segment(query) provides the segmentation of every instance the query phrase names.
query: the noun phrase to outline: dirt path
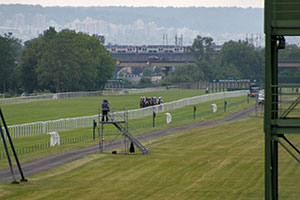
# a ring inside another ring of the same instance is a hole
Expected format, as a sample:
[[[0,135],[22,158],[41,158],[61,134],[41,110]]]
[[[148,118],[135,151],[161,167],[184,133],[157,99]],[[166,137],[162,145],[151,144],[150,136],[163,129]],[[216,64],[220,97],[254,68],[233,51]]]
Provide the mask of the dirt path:
[[[22,164],[22,167],[24,174],[26,177],[34,174],[54,168],[58,166],[81,158],[86,155],[99,152],[99,146],[97,145],[88,147],[77,150],[74,150],[57,154],[40,159],[26,163]],[[195,124],[186,126],[178,127],[174,127],[163,130],[159,130],[151,132],[146,133],[142,136],[148,140],[156,138],[161,137],[177,132],[195,128],[209,126],[224,122],[228,122],[238,120],[243,118],[255,111],[255,107],[251,107],[236,113],[226,118],[219,120],[211,122],[202,122]],[[0,170],[0,182],[4,182],[11,181],[12,179],[9,169]],[[120,147],[120,141],[115,141],[109,145],[105,150],[111,150]],[[16,177],[20,178],[19,174],[15,166]]]

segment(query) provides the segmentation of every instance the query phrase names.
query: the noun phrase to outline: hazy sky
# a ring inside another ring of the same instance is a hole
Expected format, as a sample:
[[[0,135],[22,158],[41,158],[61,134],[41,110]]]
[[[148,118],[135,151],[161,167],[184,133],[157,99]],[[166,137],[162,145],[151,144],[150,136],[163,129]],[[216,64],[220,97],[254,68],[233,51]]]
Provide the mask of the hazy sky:
[[[263,6],[264,0],[0,0],[0,4],[17,4],[15,3],[24,4],[32,4],[36,5],[38,4],[44,6],[156,6],[160,6],[167,7],[165,6],[184,7],[194,6],[217,7],[230,7],[234,6],[247,8],[248,7],[256,7],[262,8]]]

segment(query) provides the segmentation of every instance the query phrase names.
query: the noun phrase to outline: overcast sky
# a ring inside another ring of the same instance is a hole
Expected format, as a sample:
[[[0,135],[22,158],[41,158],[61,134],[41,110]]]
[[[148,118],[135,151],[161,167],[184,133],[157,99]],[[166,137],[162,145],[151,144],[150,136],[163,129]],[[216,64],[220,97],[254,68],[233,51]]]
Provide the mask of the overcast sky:
[[[234,7],[232,6],[248,8],[249,7],[262,8],[263,6],[264,0],[0,0],[0,4],[32,4],[36,5],[38,4],[44,6],[153,6],[164,7],[168,6],[179,7],[199,6],[212,7]]]

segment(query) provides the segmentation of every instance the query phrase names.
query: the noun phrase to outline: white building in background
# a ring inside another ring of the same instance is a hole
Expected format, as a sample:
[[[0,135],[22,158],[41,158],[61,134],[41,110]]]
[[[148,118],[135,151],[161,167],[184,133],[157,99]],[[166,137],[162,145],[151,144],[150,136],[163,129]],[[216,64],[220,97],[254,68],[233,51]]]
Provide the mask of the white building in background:
[[[67,24],[66,27],[72,30],[76,30],[78,32],[82,32],[90,34],[90,35],[95,34],[107,35],[108,33],[109,28],[106,22],[102,20],[96,20],[92,18],[88,17],[87,17],[82,21],[81,21],[78,19],[77,19],[72,22]]]
[[[144,29],[144,24],[143,20],[139,19],[135,21],[134,24],[134,28],[137,29]]]
[[[157,26],[154,22],[149,22],[146,27],[146,33],[148,37],[155,37],[157,34],[158,27]]]
[[[88,33],[93,34],[99,33],[97,31],[97,20],[93,19],[89,17],[87,17],[83,20],[83,24],[87,25],[86,26],[86,31],[84,32]]]
[[[20,14],[16,14],[13,18],[13,26],[16,27],[24,27],[25,23],[25,18],[23,14],[19,13]]]
[[[48,29],[50,27],[55,27],[56,31],[58,31],[62,30],[62,26],[58,24],[56,24],[58,23],[53,20],[50,20],[47,24]]]
[[[34,18],[34,24],[38,29],[45,30],[43,29],[47,28],[46,20],[46,16],[41,14],[36,14]]]
[[[108,27],[110,37],[114,37],[117,36],[118,32],[118,26],[114,24],[109,24]]]
[[[108,27],[107,22],[106,22],[102,20],[98,20],[97,23],[97,30],[98,34],[105,35],[109,34],[108,33]]]
[[[161,82],[162,78],[162,76],[152,76],[151,78],[151,82],[156,83],[157,83]]]
[[[0,33],[12,32],[17,37],[24,41],[35,38],[40,34],[50,27],[54,27],[58,32],[66,28],[91,35],[96,34],[105,36],[106,43],[139,45],[146,44],[163,44],[174,45],[176,40],[175,35],[179,38],[183,35],[182,45],[191,45],[198,34],[199,35],[213,38],[215,43],[220,45],[230,40],[238,41],[239,40],[245,40],[257,47],[264,46],[264,37],[260,34],[241,34],[224,33],[221,35],[215,35],[212,33],[203,32],[185,27],[180,28],[159,26],[154,22],[145,22],[140,19],[134,21],[130,24],[112,24],[100,19],[95,19],[88,17],[82,20],[77,19],[67,24],[60,24],[53,20],[47,21],[47,16],[40,13],[33,16],[32,20],[25,19],[25,14],[19,13],[6,20],[0,27]],[[163,35],[166,36],[163,40]],[[296,41],[299,43],[300,39]]]
[[[21,28],[25,26],[25,18],[23,14],[20,13],[15,15],[10,19],[5,21],[4,23],[4,27],[17,28]]]
[[[136,44],[147,43],[160,43],[162,42],[161,38],[164,33],[168,34],[169,38],[168,44],[174,44],[175,38],[174,40],[175,34],[191,35],[195,36],[200,32],[186,28],[180,29],[174,28],[158,27],[156,23],[154,22],[145,23],[143,20],[139,19],[135,21],[131,24],[112,24],[102,20],[97,20],[90,17],[86,17],[85,19],[81,21],[77,19],[71,22],[64,26],[64,28],[68,28],[72,30],[76,30],[78,32],[82,32],[87,33],[91,35],[96,34],[104,35],[106,37],[106,41],[116,43],[122,44],[127,43],[133,43],[133,40]],[[193,37],[191,40],[195,38]]]

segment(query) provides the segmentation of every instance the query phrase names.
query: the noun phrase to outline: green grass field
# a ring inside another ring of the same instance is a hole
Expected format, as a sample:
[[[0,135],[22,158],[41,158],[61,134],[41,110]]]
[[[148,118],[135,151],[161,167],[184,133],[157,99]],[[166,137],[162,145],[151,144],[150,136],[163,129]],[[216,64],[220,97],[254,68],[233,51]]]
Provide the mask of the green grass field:
[[[226,114],[222,109],[222,105],[224,104],[223,99],[217,100],[210,102],[205,102],[197,105],[196,119],[193,119],[193,106],[187,106],[183,108],[171,111],[169,111],[173,117],[173,122],[169,124],[166,124],[166,117],[164,113],[159,113],[156,118],[156,127],[152,128],[152,116],[131,120],[128,122],[141,133],[143,133],[160,129],[164,129],[170,127],[192,124],[203,121],[208,121],[220,119],[230,115],[230,112],[233,113],[253,105],[253,103],[247,104],[244,97],[236,97],[234,98],[227,99],[228,103],[228,108]],[[92,133],[92,126],[87,128],[83,128],[64,131],[59,131],[62,141],[69,141],[79,137],[87,137],[83,141],[79,141],[69,144],[63,144],[54,148],[48,148],[40,147],[40,145],[45,145],[45,143],[49,143],[50,136],[45,134],[34,136],[14,139],[14,145],[19,155],[19,158],[22,163],[58,153],[97,144],[98,140],[98,133],[96,129],[96,139],[94,142],[91,137]],[[111,141],[119,133],[117,129],[111,125],[107,125],[105,128],[105,138],[107,142]],[[216,103],[219,107],[218,113],[212,113],[211,103]],[[0,165],[0,169],[7,168],[6,158],[2,158]],[[4,150],[3,145],[0,145],[0,156],[4,154]],[[111,134],[111,136],[107,136],[107,134]],[[119,137],[115,139],[121,139]]]
[[[62,118],[77,117],[93,115],[97,114],[103,100],[107,98],[110,104],[111,108],[121,108],[134,109],[139,108],[139,101],[141,96],[158,96],[156,97],[163,96],[164,102],[168,102],[188,97],[203,95],[205,90],[163,90],[165,91],[160,91],[143,93],[139,94],[119,95],[92,97],[87,97],[71,98],[51,100],[46,100],[33,102],[5,105],[1,105],[2,110],[4,114],[8,125],[20,124],[25,123],[41,121],[60,119]]]
[[[264,199],[264,134],[262,129],[263,123],[262,119],[251,116],[237,122],[225,123],[210,127],[205,127],[177,133],[169,136],[153,140],[150,145],[151,154],[146,156],[138,154],[130,155],[94,154],[29,178],[29,182],[18,185],[7,183],[0,184],[0,198],[4,200],[35,199],[54,199],[58,200],[73,199],[84,199],[95,200],[104,199],[117,200],[148,199],[197,200],[201,199],[208,200],[253,200]],[[292,200],[298,200],[300,196],[300,171],[299,164],[280,146],[279,151],[279,199]],[[296,146],[300,146],[300,138],[295,136],[290,138]]]

